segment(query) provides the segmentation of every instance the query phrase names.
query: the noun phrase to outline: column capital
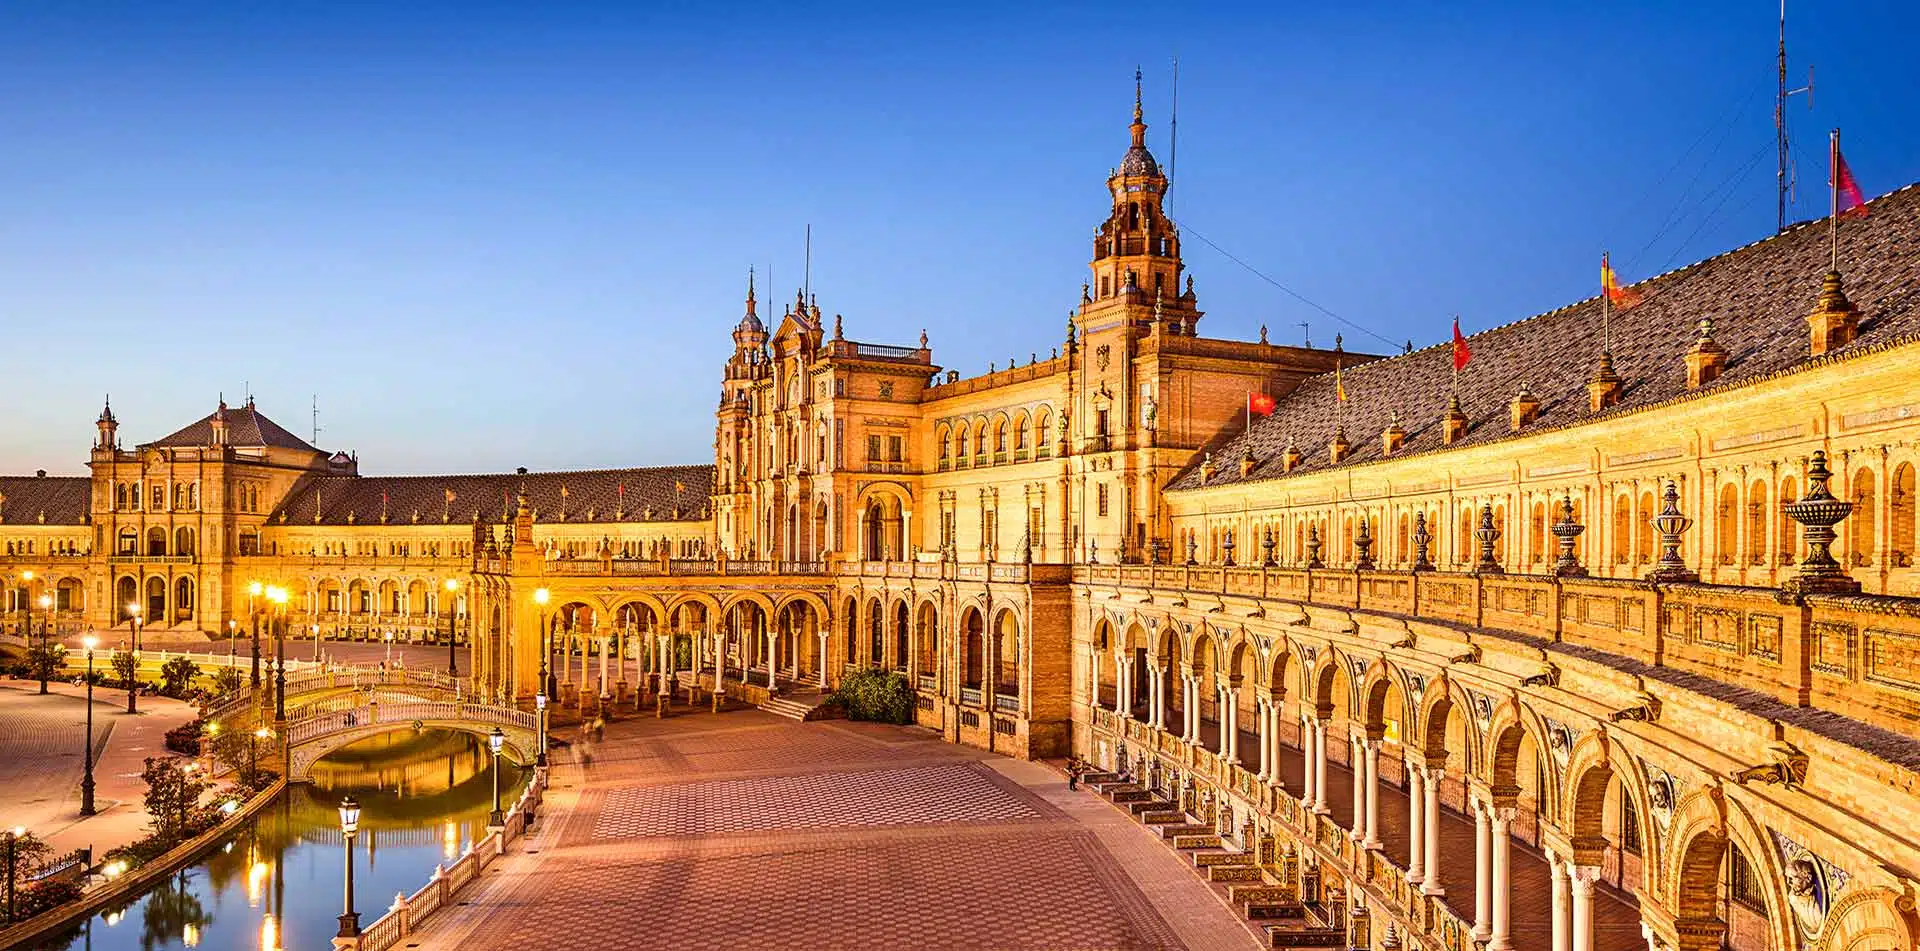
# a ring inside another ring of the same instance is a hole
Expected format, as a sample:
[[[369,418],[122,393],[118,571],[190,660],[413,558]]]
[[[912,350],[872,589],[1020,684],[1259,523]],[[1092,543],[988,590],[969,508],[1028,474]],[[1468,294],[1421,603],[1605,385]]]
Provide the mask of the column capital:
[[[1572,886],[1573,891],[1576,896],[1590,896],[1595,886],[1601,880],[1603,870],[1600,866],[1566,864],[1565,867]]]
[[[1496,824],[1504,826],[1509,825],[1517,818],[1518,808],[1510,805],[1504,805],[1493,808],[1493,820]]]

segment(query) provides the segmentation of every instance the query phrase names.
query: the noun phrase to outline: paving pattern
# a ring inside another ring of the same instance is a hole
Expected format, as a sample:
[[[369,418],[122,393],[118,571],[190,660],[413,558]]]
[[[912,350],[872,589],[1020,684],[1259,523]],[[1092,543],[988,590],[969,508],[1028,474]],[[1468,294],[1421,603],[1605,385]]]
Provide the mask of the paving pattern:
[[[941,823],[1014,821],[1038,818],[1039,813],[1025,802],[1005,792],[977,767],[967,763],[898,769],[621,788],[609,791],[603,798],[593,832],[595,838],[722,835],[769,830]]]
[[[1087,792],[1069,793],[1058,773],[945,743],[923,730],[842,723],[798,723],[745,711],[614,723],[578,778],[584,786],[555,787],[555,799],[578,798],[569,815],[550,815],[538,842],[447,920],[417,938],[422,951],[518,951],[530,947],[724,949],[926,948],[931,949],[1244,949],[1257,946],[1250,931],[1146,830],[1123,820]]]
[[[0,778],[0,801],[6,802],[7,825],[23,825],[45,836],[54,824],[70,820],[77,807],[78,786],[83,772],[86,706],[82,699],[58,695],[38,696],[36,683],[18,685],[20,689],[0,690],[0,763],[7,764]],[[94,731],[96,753],[104,746],[113,727],[113,708],[100,705]]]

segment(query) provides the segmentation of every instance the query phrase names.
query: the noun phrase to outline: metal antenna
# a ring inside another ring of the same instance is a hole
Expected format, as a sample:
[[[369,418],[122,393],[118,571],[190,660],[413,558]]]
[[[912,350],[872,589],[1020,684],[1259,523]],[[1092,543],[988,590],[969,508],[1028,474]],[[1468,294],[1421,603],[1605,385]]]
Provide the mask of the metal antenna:
[[[322,429],[318,422],[317,393],[312,397],[311,421],[312,433],[311,442],[317,447],[319,441],[318,436]]]
[[[1786,0],[1781,0],[1779,17],[1778,82],[1775,113],[1778,160],[1776,181],[1777,189],[1777,233],[1785,230],[1787,204],[1797,179],[1791,166],[1790,147],[1785,114],[1785,107],[1789,96],[1803,93],[1807,95],[1809,109],[1812,109],[1813,67],[1809,65],[1807,86],[1790,90],[1787,86],[1786,19]]]
[[[810,287],[811,227],[809,222],[806,226],[805,239],[803,283],[803,295],[810,303],[811,297]]]
[[[1311,350],[1310,328],[1307,322],[1302,321],[1296,324],[1303,328],[1304,347]]]

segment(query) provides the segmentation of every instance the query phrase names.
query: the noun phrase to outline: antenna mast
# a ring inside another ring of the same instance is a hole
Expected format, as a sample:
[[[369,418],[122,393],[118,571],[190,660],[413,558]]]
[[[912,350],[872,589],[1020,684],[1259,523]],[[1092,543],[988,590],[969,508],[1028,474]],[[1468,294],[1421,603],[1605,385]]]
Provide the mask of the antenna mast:
[[[1170,140],[1168,176],[1169,182],[1169,206],[1171,182],[1177,181],[1177,117],[1178,95],[1178,56],[1174,55],[1172,65],[1171,108],[1170,113]]]
[[[811,304],[810,281],[811,239],[811,227],[809,222],[805,230],[803,285],[803,295],[808,298],[807,303]]]
[[[318,421],[317,394],[312,397],[311,424],[312,434],[311,441],[317,448],[318,444],[318,434],[322,431]]]
[[[1809,65],[1807,85],[1798,89],[1787,89],[1786,19],[1786,0],[1781,0],[1779,17],[1778,80],[1775,115],[1778,159],[1776,183],[1777,187],[1777,233],[1785,230],[1788,197],[1796,183],[1790,160],[1790,147],[1785,116],[1786,103],[1790,95],[1807,94],[1809,109],[1812,104],[1813,68]]]

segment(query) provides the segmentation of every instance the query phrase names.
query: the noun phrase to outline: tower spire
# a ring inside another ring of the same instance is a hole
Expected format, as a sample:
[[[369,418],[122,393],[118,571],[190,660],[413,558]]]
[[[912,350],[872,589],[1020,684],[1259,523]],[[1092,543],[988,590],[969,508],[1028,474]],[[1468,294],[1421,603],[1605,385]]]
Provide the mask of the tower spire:
[[[1130,128],[1132,146],[1136,148],[1144,147],[1144,138],[1146,126],[1143,120],[1142,95],[1142,70],[1136,66],[1136,96]]]

